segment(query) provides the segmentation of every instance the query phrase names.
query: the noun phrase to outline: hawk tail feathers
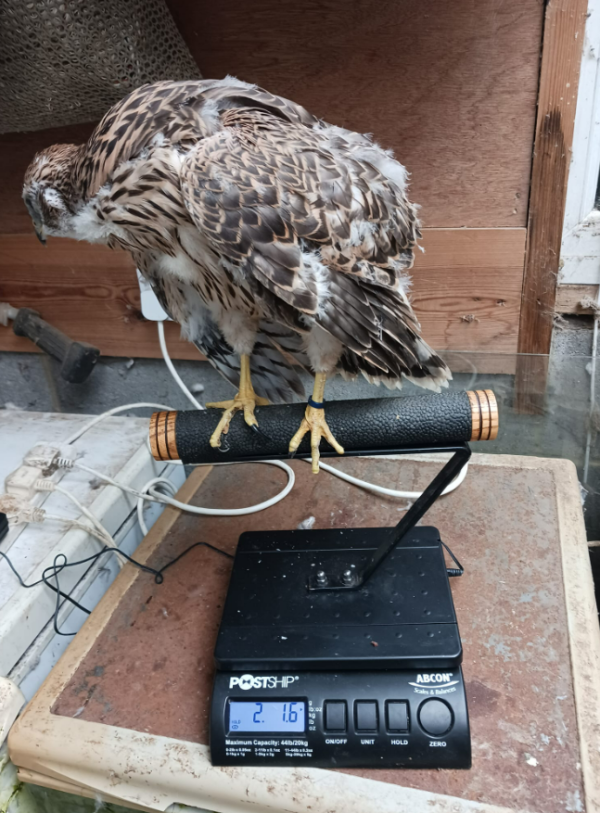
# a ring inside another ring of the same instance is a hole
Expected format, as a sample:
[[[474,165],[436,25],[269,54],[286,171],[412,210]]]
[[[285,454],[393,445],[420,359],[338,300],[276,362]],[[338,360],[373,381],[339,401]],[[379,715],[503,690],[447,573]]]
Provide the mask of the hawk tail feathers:
[[[270,337],[261,331],[257,337],[251,357],[251,375],[253,387],[257,395],[268,399],[270,403],[289,403],[295,400],[296,396],[302,399],[306,398],[304,387],[297,371],[286,357],[273,343]],[[217,371],[235,387],[239,387],[240,373],[240,358],[219,334],[217,342],[211,343],[210,338],[205,331],[203,337],[193,342]]]
[[[401,375],[397,372],[372,363],[368,358],[347,348],[343,352],[338,363],[337,371],[347,380],[354,380],[361,373],[369,383],[379,386],[382,382],[388,389],[401,389],[405,378],[419,387],[437,392],[448,387],[448,382],[453,379],[451,372],[444,361],[418,336],[418,357],[422,360],[419,364],[403,369]]]

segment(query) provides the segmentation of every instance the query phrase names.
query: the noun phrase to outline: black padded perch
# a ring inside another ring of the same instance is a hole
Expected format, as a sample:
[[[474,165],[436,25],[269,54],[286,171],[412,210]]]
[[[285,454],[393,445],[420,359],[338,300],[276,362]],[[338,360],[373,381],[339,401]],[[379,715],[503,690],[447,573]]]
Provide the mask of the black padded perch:
[[[432,446],[496,438],[498,429],[498,411],[496,399],[491,389],[396,398],[332,401],[326,403],[326,418],[333,434],[345,449],[346,455],[389,454],[408,447]],[[236,461],[252,461],[289,458],[288,446],[291,438],[300,425],[306,407],[304,403],[257,407],[255,413],[261,431],[257,432],[247,426],[241,413],[234,416],[227,434],[222,436],[220,449],[211,448],[209,440],[222,414],[221,410],[157,412],[151,416],[149,434],[152,453],[156,460],[178,460],[191,464]],[[310,441],[307,433],[296,453],[298,457],[310,457]],[[322,457],[336,456],[336,452],[322,439],[319,451]]]

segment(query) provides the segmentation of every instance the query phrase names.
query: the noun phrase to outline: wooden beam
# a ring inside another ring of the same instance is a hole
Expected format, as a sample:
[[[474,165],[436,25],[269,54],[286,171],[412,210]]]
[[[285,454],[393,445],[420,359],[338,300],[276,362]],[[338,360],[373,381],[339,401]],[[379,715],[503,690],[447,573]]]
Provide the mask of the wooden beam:
[[[593,315],[595,311],[593,304],[598,302],[598,290],[599,286],[591,284],[586,285],[572,284],[564,284],[557,287],[554,311],[558,314]]]
[[[107,356],[160,357],[155,327],[141,317],[137,281],[129,254],[85,243],[51,238],[46,247],[41,246],[33,235],[2,235],[0,239],[0,301],[7,301],[15,307],[30,307],[74,339],[85,340],[97,346]],[[512,354],[516,352],[525,239],[525,229],[425,229],[422,244],[426,252],[417,252],[416,264],[411,274],[413,279],[412,298],[423,328],[423,334],[433,347],[440,349],[467,350]],[[176,359],[199,359],[196,348],[178,338],[179,326],[168,324],[169,349]],[[31,352],[34,348],[30,342],[0,327],[0,350]]]
[[[588,0],[548,0],[545,17],[537,116],[529,202],[527,244],[520,319],[518,348],[519,354],[515,387],[515,410],[525,414],[540,414],[544,412],[548,364],[546,355],[550,352],[568,174],[576,108],[578,83]]]
[[[546,354],[550,351],[568,173],[576,107],[578,82],[588,0],[550,0],[547,5],[544,30],[538,106],[529,204],[527,245],[518,347],[522,354]]]

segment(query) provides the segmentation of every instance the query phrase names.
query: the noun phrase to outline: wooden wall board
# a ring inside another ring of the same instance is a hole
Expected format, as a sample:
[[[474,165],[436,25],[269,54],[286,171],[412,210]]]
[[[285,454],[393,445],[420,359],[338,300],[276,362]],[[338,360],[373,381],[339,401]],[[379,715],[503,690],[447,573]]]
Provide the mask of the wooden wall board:
[[[527,253],[525,267],[519,336],[519,352],[525,354],[545,354],[550,353],[568,174],[577,100],[578,82],[588,0],[554,0],[547,5],[544,31],[542,60],[528,221]]]
[[[518,351],[519,355],[515,387],[515,409],[522,414],[543,414],[546,407],[547,359],[551,347],[567,185],[575,118],[581,55],[583,44],[588,0],[554,0],[546,5],[538,104],[527,228],[527,241],[519,331]]]
[[[425,227],[525,227],[537,96],[544,3],[539,0],[464,0],[423,2],[419,0],[354,0],[350,3],[327,0],[279,3],[274,0],[222,0],[218,4],[202,0],[168,0],[169,7],[204,76],[217,78],[232,74],[295,100],[332,123],[373,134],[382,145],[392,148],[411,173],[411,197],[420,204]]]
[[[565,284],[557,286],[554,308],[555,313],[562,314],[587,315],[593,315],[594,309],[591,305],[592,302],[596,303],[598,300],[598,285]]]
[[[422,325],[423,335],[433,347],[444,349],[486,351],[497,353],[512,353],[516,352],[525,242],[525,229],[454,230],[450,229],[424,230],[423,246],[426,252],[417,252],[413,272],[412,301]]]
[[[156,357],[160,355],[155,327],[141,318],[137,282],[129,255],[90,244],[52,238],[44,248],[33,235],[0,235],[0,301],[8,301],[15,307],[28,306],[40,311],[46,319],[74,339],[85,340],[99,347],[105,356]],[[442,349],[490,351],[496,353],[512,353],[516,350],[525,239],[525,229],[454,230],[425,230],[423,241],[424,253],[418,252],[413,273],[413,301],[422,324],[424,337],[435,347]],[[198,359],[195,347],[178,338],[179,327],[171,323],[168,328],[169,351],[176,359]],[[28,340],[16,337],[10,329],[0,328],[0,350],[32,352],[33,346]]]

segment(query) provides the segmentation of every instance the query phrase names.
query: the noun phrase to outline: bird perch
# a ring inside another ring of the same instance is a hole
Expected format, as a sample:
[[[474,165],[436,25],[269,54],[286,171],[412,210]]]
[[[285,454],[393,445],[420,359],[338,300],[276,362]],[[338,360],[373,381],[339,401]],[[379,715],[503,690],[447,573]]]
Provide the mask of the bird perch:
[[[377,399],[333,401],[327,403],[327,417],[332,430],[350,456],[389,453],[411,446],[444,444],[478,440],[494,440],[498,431],[498,408],[495,396],[491,390],[472,392],[454,392],[432,395]],[[210,438],[220,418],[214,410],[158,412],[153,414],[150,421],[149,436],[153,457],[158,460],[179,460],[189,464],[287,459],[290,431],[301,420],[306,406],[301,403],[256,408],[260,428],[257,432],[242,421],[233,421],[220,449],[210,446]],[[310,457],[310,440],[306,436],[296,452],[299,457]],[[322,457],[336,456],[335,451],[323,442],[321,452]]]

